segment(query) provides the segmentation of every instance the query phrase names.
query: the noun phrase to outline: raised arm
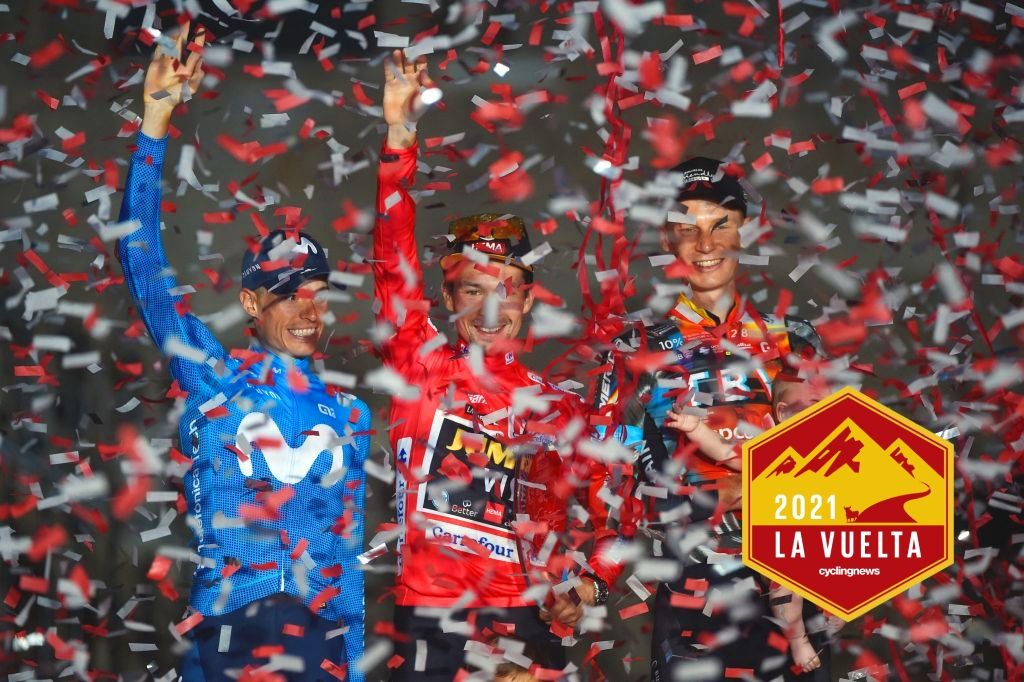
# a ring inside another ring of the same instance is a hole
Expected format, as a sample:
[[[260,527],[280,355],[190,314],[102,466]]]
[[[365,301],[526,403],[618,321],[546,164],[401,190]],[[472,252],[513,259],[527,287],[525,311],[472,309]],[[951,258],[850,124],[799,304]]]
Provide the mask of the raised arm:
[[[428,322],[429,302],[424,299],[422,272],[415,235],[416,205],[408,190],[415,181],[418,152],[414,120],[421,93],[430,84],[424,57],[414,63],[407,62],[399,49],[385,62],[384,116],[389,129],[379,162],[373,249],[373,265],[378,322],[390,324],[396,335],[382,347],[385,362],[401,364],[424,341],[437,333]]]
[[[136,307],[156,345],[171,357],[170,371],[183,390],[191,392],[201,389],[203,377],[207,369],[204,358],[224,356],[223,349],[211,332],[194,316],[187,312],[185,299],[177,293],[178,284],[170,269],[161,240],[161,177],[172,110],[183,98],[186,85],[189,92],[196,92],[202,77],[202,61],[200,52],[193,52],[183,61],[176,56],[184,51],[189,28],[186,23],[174,40],[162,38],[147,71],[144,89],[145,113],[125,185],[120,221],[136,221],[135,230],[119,239],[118,252],[126,282]],[[200,28],[195,37],[195,45],[202,47],[206,33]]]

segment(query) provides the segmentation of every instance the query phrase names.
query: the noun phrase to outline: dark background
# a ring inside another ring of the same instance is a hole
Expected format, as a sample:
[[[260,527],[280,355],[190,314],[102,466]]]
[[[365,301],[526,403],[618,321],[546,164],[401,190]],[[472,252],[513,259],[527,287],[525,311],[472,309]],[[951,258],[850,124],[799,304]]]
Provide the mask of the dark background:
[[[686,110],[648,100],[622,112],[632,135],[618,208],[625,211],[629,279],[612,278],[617,287],[636,286],[627,308],[665,311],[667,276],[646,259],[658,252],[656,232],[638,208],[656,203],[645,189],[659,163],[696,153],[735,161],[748,176],[753,215],[764,202],[766,233],[746,250],[745,291],[767,311],[789,290],[792,311],[819,325],[836,359],[832,382],[862,387],[930,430],[958,426],[957,561],[951,569],[843,629],[835,678],[884,660],[886,675],[923,679],[939,667],[956,678],[1013,679],[1006,662],[1020,663],[1021,582],[1006,576],[1006,564],[1020,553],[1019,491],[1021,329],[993,327],[1020,309],[1021,277],[1004,257],[1020,253],[1021,28],[1000,4],[989,21],[963,14],[956,3],[930,6],[934,29],[916,32],[899,23],[899,10],[865,3],[785,2],[786,54],[781,80],[776,73],[774,2],[763,20],[754,3],[668,3],[667,13],[693,15],[693,27],[643,24],[626,39],[626,81],[633,81],[642,55],[681,47],[664,65],[685,64]],[[108,2],[12,2],[0,14],[1,129],[30,131],[0,148],[0,340],[0,466],[1,642],[3,667],[23,679],[54,677],[69,667],[137,679],[167,679],[181,649],[170,629],[184,617],[191,568],[185,519],[173,518],[167,535],[147,540],[140,533],[166,524],[175,503],[156,496],[119,519],[113,499],[138,479],[125,457],[103,457],[127,423],[144,435],[154,452],[150,491],[178,491],[181,473],[167,455],[178,435],[165,364],[138,327],[114,257],[114,242],[99,240],[98,226],[115,223],[133,134],[120,109],[142,114],[140,68],[148,64],[148,49],[135,39],[147,9],[130,9],[103,35]],[[361,274],[372,220],[376,155],[383,133],[378,113],[359,103],[358,88],[379,104],[382,55],[373,34],[468,36],[443,71],[446,47],[430,56],[433,75],[445,92],[444,107],[420,123],[421,140],[466,133],[451,145],[424,144],[419,185],[447,183],[420,195],[419,237],[426,248],[453,217],[484,210],[517,212],[530,223],[555,218],[549,255],[538,263],[538,281],[562,298],[566,313],[585,314],[574,267],[602,180],[585,162],[604,148],[599,89],[607,85],[593,12],[642,11],[622,3],[568,3],[545,9],[538,3],[323,3],[268,19],[263,1],[233,19],[203,0],[204,21],[219,38],[201,94],[176,114],[165,172],[164,242],[181,283],[196,287],[190,303],[229,347],[246,345],[236,278],[254,210],[240,210],[231,183],[273,202],[258,215],[272,227],[283,223],[280,207],[296,207],[342,268]],[[366,341],[372,325],[372,284],[368,275],[334,311],[326,368],[361,376],[378,365]],[[643,613],[592,636],[619,643],[597,659],[610,680],[646,678],[649,617]],[[393,554],[369,566],[367,650],[378,658],[371,679],[382,678],[390,644],[374,628],[390,618]],[[474,96],[497,102],[505,85],[514,97],[543,90],[553,100],[525,110],[522,122],[490,131],[471,119]],[[523,202],[498,201],[487,187],[488,166],[513,150],[523,154],[535,189]],[[779,86],[770,117],[731,116],[731,106],[767,78]],[[265,145],[283,141],[286,152],[248,165],[230,156],[216,139],[220,134]],[[391,486],[369,478],[367,541],[393,513]],[[374,461],[389,463],[385,396],[354,388],[375,410]],[[966,132],[912,107],[929,96],[966,107]],[[314,20],[338,34],[323,46],[338,45],[327,70],[305,45]],[[889,322],[864,313],[865,281],[882,271]],[[198,191],[179,179],[176,170],[183,144],[195,146]],[[566,349],[567,339],[538,342],[529,363],[540,369]],[[312,100],[277,116],[274,104],[282,89],[314,91]],[[79,273],[56,304],[45,304],[49,273]],[[834,32],[847,56],[834,62],[821,47],[823,27],[840,17]],[[924,192],[945,196],[961,207],[950,215],[930,215],[923,205]],[[335,176],[328,141],[299,135],[306,119],[344,149]],[[891,222],[907,234],[897,243],[873,239],[862,226]],[[94,592],[87,604],[75,604],[68,582],[85,574]],[[552,32],[575,30],[595,51],[569,51]],[[163,585],[145,577],[157,555],[174,559]],[[822,194],[807,189],[816,179],[839,177],[842,191]],[[181,6],[159,3],[156,24],[171,27]],[[640,601],[627,587],[609,606],[613,614]],[[943,262],[962,281],[967,300],[944,284]],[[289,64],[294,74],[256,76],[252,67]],[[724,56],[696,65],[691,55],[718,44]],[[351,229],[336,232],[331,223],[354,210],[360,215]],[[784,139],[815,142],[811,151],[789,155]],[[118,188],[105,199],[86,198],[107,179]],[[66,52],[47,65],[43,48],[56,40]],[[43,595],[24,590],[25,576],[45,579]],[[481,40],[491,20],[505,23],[489,46]],[[74,482],[88,475],[107,484],[89,492]],[[536,21],[543,21],[540,46],[526,44]],[[55,207],[36,210],[31,202],[53,194]],[[850,344],[839,344],[845,326],[862,333]],[[901,98],[900,90],[917,82],[927,89]],[[889,144],[863,145],[864,130]],[[898,192],[898,200],[881,202],[873,192]],[[25,366],[43,366],[45,377],[27,376]],[[84,132],[84,143],[68,146],[63,138]],[[69,490],[86,496],[69,502],[56,497]],[[95,59],[97,72],[71,77]],[[67,535],[45,552],[59,528]],[[743,36],[744,13],[756,26]],[[365,36],[366,49],[345,30]],[[594,261],[594,234],[585,248]],[[757,170],[766,151],[773,163]],[[75,451],[82,463],[63,463]],[[436,292],[436,267],[427,277]],[[797,272],[811,258],[820,265]]]

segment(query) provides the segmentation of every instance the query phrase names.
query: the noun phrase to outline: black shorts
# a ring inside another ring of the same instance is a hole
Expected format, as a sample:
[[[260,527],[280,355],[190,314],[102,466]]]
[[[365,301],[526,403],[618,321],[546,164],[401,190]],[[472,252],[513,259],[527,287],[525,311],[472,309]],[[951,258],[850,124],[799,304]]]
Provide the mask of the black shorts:
[[[301,659],[303,671],[279,670],[289,681],[336,682],[337,678],[321,668],[324,660],[342,667],[347,662],[343,635],[338,634],[328,639],[328,633],[343,627],[315,615],[300,601],[292,597],[282,595],[244,606],[232,612],[204,618],[190,634],[194,646],[183,661],[182,682],[236,682],[238,677],[228,675],[228,671],[275,665],[269,655],[273,650],[269,648],[261,651],[260,647],[282,647],[284,655]],[[287,660],[286,665],[291,665],[292,660]]]
[[[392,671],[391,682],[451,682],[466,664],[466,643],[471,640],[486,642],[495,632],[508,633],[501,636],[523,642],[526,646],[525,653],[536,663],[546,668],[560,670],[566,668],[566,655],[560,641],[540,619],[538,608],[532,607],[471,609],[459,611],[450,616],[450,620],[463,623],[474,621],[472,634],[465,632],[445,632],[440,617],[432,615],[443,611],[439,609],[418,609],[414,607],[396,606],[394,617],[396,639],[394,652],[403,659],[400,665]]]

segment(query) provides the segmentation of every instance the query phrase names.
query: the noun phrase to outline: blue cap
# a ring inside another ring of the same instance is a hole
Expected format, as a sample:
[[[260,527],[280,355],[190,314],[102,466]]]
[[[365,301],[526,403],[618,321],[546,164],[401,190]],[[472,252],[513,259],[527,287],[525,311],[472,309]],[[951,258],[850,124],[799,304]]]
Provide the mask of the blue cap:
[[[241,273],[243,288],[254,290],[263,287],[273,293],[280,295],[291,295],[306,281],[317,279],[328,281],[331,270],[326,251],[316,239],[304,232],[287,232],[283,230],[275,230],[262,239],[257,252],[247,249],[243,258]],[[273,263],[270,268],[266,269],[265,263]]]

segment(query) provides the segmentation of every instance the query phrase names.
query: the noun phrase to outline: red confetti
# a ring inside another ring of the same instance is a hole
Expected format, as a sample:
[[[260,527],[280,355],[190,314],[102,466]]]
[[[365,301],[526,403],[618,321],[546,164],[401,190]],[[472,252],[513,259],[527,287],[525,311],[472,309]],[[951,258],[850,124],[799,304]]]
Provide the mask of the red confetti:
[[[41,101],[49,108],[55,111],[59,105],[59,100],[49,95],[45,92],[41,90],[36,90],[36,97]]]
[[[247,164],[251,164],[261,159],[271,157],[286,152],[288,147],[283,143],[274,143],[263,147],[257,142],[240,143],[227,134],[221,134],[216,137],[216,142],[232,156],[239,161]]]
[[[900,99],[905,99],[916,94],[926,91],[926,84],[923,82],[919,82],[899,89],[898,92]]]
[[[482,44],[489,45],[493,42],[501,27],[500,23],[491,21],[489,24],[481,39]]]
[[[19,587],[22,591],[40,594],[46,594],[49,589],[49,583],[47,579],[42,577],[30,575],[23,575],[19,577]]]
[[[661,23],[667,26],[680,27],[690,27],[694,25],[694,19],[693,15],[685,14],[666,14],[661,17]]]
[[[303,554],[306,550],[308,546],[308,541],[304,538],[299,540],[295,547],[290,554],[290,557],[294,560],[298,560]]]
[[[156,581],[163,580],[167,575],[171,567],[172,563],[171,559],[167,557],[158,555],[154,558],[146,577],[151,580]]]
[[[33,52],[30,57],[29,66],[35,69],[44,69],[68,52],[62,40],[58,38],[53,40],[43,47]]]
[[[69,538],[67,532],[62,526],[43,526],[34,534],[33,538],[32,545],[27,555],[31,561],[37,562],[43,559],[47,553],[65,544]]]
[[[339,665],[331,661],[324,659],[319,666],[337,680],[343,680],[347,679],[347,663],[343,665]]]
[[[720,45],[714,45],[714,46],[705,50],[693,53],[692,58],[694,63],[698,65],[718,58],[722,55],[723,51]]]
[[[319,592],[310,603],[309,608],[311,612],[316,613],[321,609],[325,607],[328,602],[340,594],[340,589],[334,586],[328,586]]]
[[[844,183],[842,177],[820,178],[812,182],[810,190],[816,194],[829,194],[843,191]]]
[[[627,620],[631,618],[649,612],[649,607],[645,602],[641,602],[619,610],[619,615],[621,620]]]
[[[302,626],[288,623],[282,627],[282,633],[287,636],[299,637],[303,637],[306,629]]]
[[[754,170],[759,172],[771,165],[773,162],[770,152],[765,152],[751,163]]]

